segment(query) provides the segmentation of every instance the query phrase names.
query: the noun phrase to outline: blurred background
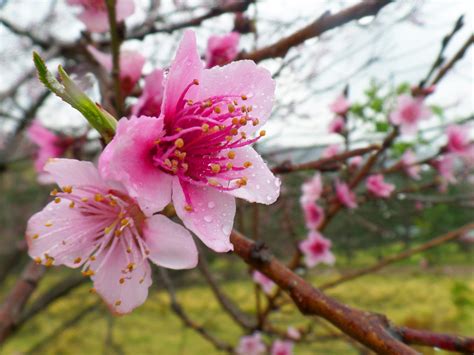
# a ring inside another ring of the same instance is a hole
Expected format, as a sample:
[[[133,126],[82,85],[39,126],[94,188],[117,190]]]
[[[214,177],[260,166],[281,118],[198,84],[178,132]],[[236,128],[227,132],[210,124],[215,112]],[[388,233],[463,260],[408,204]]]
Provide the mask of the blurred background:
[[[256,147],[272,166],[288,161],[296,163],[318,159],[328,145],[345,143],[340,135],[328,133],[327,127],[333,116],[328,105],[345,90],[352,105],[366,108],[365,117],[352,127],[351,149],[381,140],[388,129],[376,124],[386,108],[379,108],[380,102],[401,88],[415,85],[426,76],[440,49],[444,35],[451,32],[458,18],[463,15],[464,24],[446,48],[445,57],[450,58],[473,31],[474,2],[466,0],[399,0],[387,5],[375,16],[368,16],[325,33],[291,49],[284,58],[267,59],[259,64],[271,71],[277,83],[276,101],[271,118],[266,126],[267,135]],[[27,220],[48,201],[51,186],[39,184],[33,163],[37,147],[27,138],[26,129],[35,119],[53,131],[76,139],[68,154],[94,160],[101,147],[96,134],[88,129],[81,115],[53,95],[47,95],[35,76],[31,55],[32,50],[40,51],[51,67],[61,63],[72,72],[90,96],[99,101],[100,95],[93,69],[79,57],[76,61],[58,49],[63,43],[80,43],[84,25],[76,19],[77,10],[62,0],[0,0],[0,300],[12,288],[28,261],[24,233]],[[170,301],[157,272],[148,301],[129,315],[120,317],[111,316],[96,296],[89,292],[92,283],[75,270],[59,267],[45,273],[12,335],[0,350],[2,354],[211,354],[220,353],[180,320],[170,309]],[[379,271],[330,289],[326,293],[354,306],[385,314],[397,324],[468,335],[474,333],[474,235],[467,236],[413,256]],[[442,193],[438,189],[400,193],[388,200],[372,200],[355,211],[343,210],[325,231],[325,236],[332,241],[336,262],[334,266],[319,266],[309,271],[302,270],[316,286],[347,272],[369,266],[388,256],[415,246],[474,220],[473,171]],[[306,230],[299,202],[302,184],[313,172],[298,172],[282,176],[284,189],[281,198],[272,206],[256,206],[240,201],[234,227],[245,234],[264,241],[279,258],[288,261],[296,241],[305,237]],[[422,123],[419,134],[413,139],[399,141],[395,149],[415,145],[421,157],[431,156],[445,141],[443,129],[452,122],[468,123],[470,138],[474,138],[473,125],[474,64],[472,48],[455,66],[427,100],[434,117]],[[313,21],[328,11],[335,13],[357,2],[346,0],[292,0],[258,0],[245,11],[248,27],[241,35],[239,50],[248,52],[274,42]],[[243,331],[220,308],[203,276],[203,269],[170,272],[181,305],[193,319],[223,340],[235,344]],[[208,265],[224,291],[246,312],[254,312],[254,286],[247,266],[233,255],[218,255],[202,250]],[[137,29],[152,16],[158,28],[200,16],[221,3],[210,1],[157,1],[135,0],[136,12],[126,20],[127,28]],[[128,40],[122,47],[138,51],[146,57],[145,74],[157,67],[166,67],[172,58],[183,30],[170,33],[154,33],[141,40]],[[344,338],[327,336],[332,332],[322,326],[319,341],[296,344],[295,354],[355,354],[363,353]],[[199,48],[204,55],[208,36],[224,34],[236,29],[235,13],[227,13],[211,18],[195,28]],[[305,319],[287,301],[273,319],[276,325],[303,327],[315,320]],[[396,175],[391,182],[398,186],[410,186],[405,177]],[[431,182],[435,173],[427,169],[419,184]],[[424,349],[423,354],[434,354],[436,350]],[[38,45],[37,38],[49,45]]]

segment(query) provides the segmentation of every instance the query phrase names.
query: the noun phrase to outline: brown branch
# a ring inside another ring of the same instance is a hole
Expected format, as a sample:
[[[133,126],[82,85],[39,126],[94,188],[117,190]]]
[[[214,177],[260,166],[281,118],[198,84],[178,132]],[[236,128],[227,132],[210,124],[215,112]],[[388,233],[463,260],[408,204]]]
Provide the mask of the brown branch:
[[[404,327],[395,327],[396,332],[406,344],[428,346],[450,351],[468,354],[474,353],[474,337],[464,337],[455,335],[438,333],[422,330],[412,329]]]
[[[347,8],[333,15],[325,13],[314,22],[286,37],[268,46],[249,53],[241,53],[238,59],[249,59],[258,62],[269,58],[280,57],[284,57],[289,50],[291,48],[301,44],[307,40],[319,36],[327,31],[343,25],[349,22],[368,16],[375,15],[385,6],[391,2],[391,0],[366,0]]]
[[[324,169],[329,165],[333,166],[337,162],[344,161],[352,157],[363,155],[370,152],[374,150],[380,149],[380,145],[369,145],[371,146],[356,149],[339,154],[333,156],[329,158],[323,158],[313,161],[305,163],[297,164],[293,164],[286,162],[272,168],[272,172],[279,174],[292,172],[306,170],[317,170]]]
[[[223,309],[235,322],[241,326],[246,329],[251,329],[255,328],[256,324],[255,320],[245,313],[229,298],[222,291],[219,287],[217,282],[210,271],[207,262],[204,257],[200,257],[199,265],[198,266],[200,271],[209,285],[214,295],[219,303]]]
[[[455,230],[435,238],[414,248],[402,252],[398,254],[389,256],[377,263],[371,266],[355,271],[346,274],[335,280],[323,284],[319,286],[319,289],[324,290],[341,284],[359,277],[379,270],[389,265],[409,257],[413,255],[430,249],[455,239],[459,237],[469,230],[474,229],[474,222],[463,226]]]
[[[383,315],[366,312],[346,306],[329,297],[318,289],[313,287],[306,281],[272,256],[269,251],[262,246],[258,246],[253,242],[234,230],[231,235],[231,241],[234,247],[234,252],[247,263],[270,278],[289,295],[302,314],[319,316],[327,320],[343,332],[379,354],[410,355],[418,353],[400,341],[404,339],[402,330],[406,332],[408,328],[400,328],[395,326]],[[416,339],[417,344],[430,346],[434,343],[441,346],[442,341],[423,341],[423,336],[416,337],[413,334],[412,340],[408,337],[407,342],[413,343]],[[457,351],[468,351],[472,343],[472,339],[459,337],[458,345],[463,344],[467,347]],[[421,331],[439,340],[447,335]]]
[[[20,317],[22,311],[25,305],[36,288],[45,271],[44,266],[38,265],[34,261],[30,261],[25,267],[21,276],[5,299],[0,309],[0,344],[4,342],[11,333]]]
[[[167,269],[159,268],[161,278],[167,291],[169,295],[170,301],[170,305],[172,310],[182,321],[184,325],[192,329],[202,336],[206,340],[212,344],[216,349],[224,351],[231,353],[233,352],[233,346],[217,338],[208,332],[206,328],[198,324],[189,317],[184,311],[182,307],[177,300],[173,284],[168,274]]]

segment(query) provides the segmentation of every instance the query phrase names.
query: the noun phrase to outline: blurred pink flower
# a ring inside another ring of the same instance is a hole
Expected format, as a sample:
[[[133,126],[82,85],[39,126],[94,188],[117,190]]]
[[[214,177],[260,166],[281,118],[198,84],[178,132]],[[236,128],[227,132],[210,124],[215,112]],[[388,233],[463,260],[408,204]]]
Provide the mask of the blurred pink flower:
[[[339,144],[333,144],[326,147],[321,154],[321,158],[330,158],[340,153],[340,148]]]
[[[424,208],[424,204],[420,201],[415,201],[415,209],[419,211],[423,210]]]
[[[335,101],[331,103],[329,107],[331,111],[337,115],[345,115],[348,111],[350,107],[350,103],[349,102],[344,95],[339,95],[335,100]]]
[[[465,127],[458,125],[452,125],[447,128],[446,132],[448,140],[447,147],[448,151],[452,153],[461,155],[467,153],[469,150],[470,146],[468,134],[469,130]]]
[[[211,36],[208,41],[206,53],[206,64],[207,68],[211,68],[215,66],[222,66],[231,62],[237,57],[238,53],[238,47],[240,36],[238,32],[232,32],[222,36]]]
[[[302,195],[300,200],[301,204],[314,202],[320,198],[323,188],[321,176],[319,173],[316,173],[311,179],[302,184]]]
[[[284,340],[276,340],[273,344],[271,350],[271,355],[292,355],[293,353],[293,342],[287,340],[283,341]]]
[[[336,195],[340,203],[346,207],[352,209],[357,207],[357,199],[355,194],[351,191],[346,183],[343,183],[339,181],[336,181]]]
[[[381,174],[376,174],[368,177],[366,181],[366,186],[367,190],[375,196],[384,198],[388,198],[396,187],[392,184],[386,183],[384,181],[384,176]]]
[[[344,132],[345,128],[345,121],[343,117],[338,115],[330,122],[329,127],[329,129],[328,129],[330,133],[334,133],[341,134]]]
[[[34,165],[36,170],[39,175],[38,178],[39,182],[46,184],[53,183],[53,181],[49,174],[44,171],[44,167],[49,158],[54,158],[61,157],[74,142],[72,138],[68,137],[60,137],[47,129],[42,124],[35,120],[29,127],[27,130],[27,134],[30,140],[38,146],[38,151],[37,151]]]
[[[86,26],[90,32],[105,32],[109,30],[109,24],[106,0],[67,0],[68,5],[82,6],[82,12],[77,16]],[[133,0],[116,0],[116,18],[119,23],[126,18],[134,13],[135,7]]]
[[[330,249],[332,244],[330,240],[326,239],[319,233],[315,231],[310,231],[308,237],[304,241],[300,242],[299,247],[305,257],[305,262],[308,267],[313,267],[319,263],[323,263],[331,265],[335,262],[335,258]]]
[[[417,162],[417,158],[415,154],[412,150],[406,150],[402,156],[401,158],[401,162],[405,172],[407,175],[416,180],[420,179],[420,171],[421,169],[419,165],[413,165]]]
[[[139,52],[124,50],[120,54],[120,77],[122,93],[125,95],[129,95],[141,77],[142,69],[145,63],[145,59]],[[113,67],[112,60],[112,55],[104,53],[96,49],[96,48],[88,44],[87,49],[94,58],[104,69],[110,73]]]
[[[294,340],[299,340],[301,337],[300,331],[296,328],[291,326],[287,328],[287,333],[288,337],[289,337]]]
[[[444,185],[450,183],[454,184],[457,181],[454,175],[454,156],[451,154],[447,154],[440,157],[436,160],[433,162],[434,166],[443,179]]]
[[[263,274],[258,271],[255,270],[252,275],[254,282],[258,284],[266,294],[271,294],[272,290],[276,286],[274,282],[269,278]]]
[[[400,127],[402,134],[412,134],[416,132],[418,125],[419,121],[428,118],[431,114],[431,110],[425,105],[422,97],[413,97],[409,95],[402,95],[397,98],[397,102],[396,109],[390,115],[390,121],[394,124]]]
[[[84,276],[91,276],[95,289],[107,303],[113,312],[121,314],[130,312],[146,300],[151,281],[151,271],[148,260],[160,266],[176,269],[195,268],[198,259],[197,250],[191,235],[186,229],[162,215],[145,214],[134,198],[128,195],[121,184],[103,179],[92,163],[68,159],[54,159],[45,166],[45,170],[50,173],[62,191],[53,190],[52,195],[56,198],[41,211],[32,216],[28,222],[26,234],[29,255],[38,262],[47,266],[62,265],[73,268],[82,267]]]
[[[246,336],[241,337],[238,347],[236,349],[236,355],[261,355],[266,352],[266,348],[261,337],[260,333],[254,333],[254,334]]]
[[[323,220],[324,218],[324,211],[320,206],[313,202],[304,202],[306,203],[302,203],[302,207],[304,214],[307,229],[314,229],[318,227]]]
[[[353,169],[359,168],[362,164],[363,162],[363,158],[360,156],[355,156],[349,160],[349,167]]]
[[[131,111],[132,115],[136,116],[140,116],[159,117],[161,112],[161,108],[163,97],[163,78],[163,71],[160,69],[156,69],[145,78],[145,84],[141,95],[135,105],[133,105]]]
[[[262,130],[256,138],[250,138],[268,118],[272,107],[275,84],[267,70],[258,67],[251,61],[234,62],[223,67],[204,69],[197,50],[194,32],[186,31],[165,82],[163,103],[159,119],[142,116],[119,120],[115,137],[104,150],[98,163],[103,175],[122,182],[127,188],[129,193],[148,211],[156,212],[161,210],[172,200],[177,214],[188,229],[192,230],[208,247],[218,252],[226,252],[233,249],[230,238],[235,212],[235,196],[253,202],[271,204],[279,197],[280,181],[272,173],[258,153],[250,146],[265,134]]]

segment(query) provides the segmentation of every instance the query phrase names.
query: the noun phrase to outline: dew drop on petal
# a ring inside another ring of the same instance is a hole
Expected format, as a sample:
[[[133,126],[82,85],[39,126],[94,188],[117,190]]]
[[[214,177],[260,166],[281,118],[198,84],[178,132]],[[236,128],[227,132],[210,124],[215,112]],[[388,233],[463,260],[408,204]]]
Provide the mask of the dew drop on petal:
[[[258,185],[255,186],[258,191],[260,189],[260,185],[256,184]]]
[[[223,225],[222,228],[222,232],[227,235],[228,234],[231,232],[231,227],[228,225]]]
[[[208,208],[213,209],[215,207],[215,203],[212,201],[208,203]]]
[[[268,202],[272,201],[273,197],[272,199],[272,196],[268,195],[266,197],[267,201],[270,201]]]
[[[207,215],[205,217],[204,215],[204,220],[209,223],[212,222],[213,218],[211,216]]]

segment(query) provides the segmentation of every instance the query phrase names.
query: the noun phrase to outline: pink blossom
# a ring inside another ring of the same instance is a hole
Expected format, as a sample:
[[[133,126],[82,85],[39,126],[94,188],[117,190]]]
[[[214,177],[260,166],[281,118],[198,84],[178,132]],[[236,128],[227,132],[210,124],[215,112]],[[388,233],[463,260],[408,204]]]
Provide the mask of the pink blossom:
[[[113,312],[121,314],[130,312],[146,300],[151,281],[151,271],[148,260],[160,266],[176,269],[194,268],[197,263],[197,250],[191,235],[186,229],[162,215],[152,215],[143,211],[137,201],[126,193],[123,185],[103,178],[92,163],[68,159],[54,159],[46,164],[45,169],[51,175],[62,191],[53,190],[52,195],[56,198],[41,211],[32,216],[28,222],[26,234],[29,255],[36,261],[47,266],[62,265],[73,268],[82,267],[83,275],[92,277],[95,291],[102,296]]]
[[[260,333],[254,333],[254,334],[246,336],[241,337],[239,344],[236,350],[237,355],[260,355],[266,352],[266,348],[261,337]]]
[[[412,150],[406,150],[401,159],[401,162],[405,172],[409,176],[414,179],[418,180],[420,177],[420,170],[421,170],[420,166],[414,164],[418,161],[417,160],[416,156]]]
[[[301,337],[300,331],[296,328],[291,326],[287,328],[287,333],[288,337],[289,337],[294,340],[299,340]]]
[[[467,127],[465,127],[458,125],[452,125],[447,128],[446,132],[448,139],[447,148],[449,152],[457,154],[464,154],[469,151],[469,140]]]
[[[48,159],[62,156],[74,141],[71,138],[59,136],[50,131],[35,120],[30,126],[27,131],[28,136],[32,142],[34,142],[38,147],[35,160],[35,169],[39,174],[39,181],[42,183],[48,184],[53,182],[50,176],[44,171],[44,167]]]
[[[419,211],[423,210],[424,208],[424,204],[420,201],[415,201],[415,209]]]
[[[329,127],[329,132],[332,133],[342,134],[344,132],[345,128],[345,121],[343,117],[338,115],[330,122]]]
[[[434,162],[434,166],[437,170],[443,179],[445,183],[456,183],[456,179],[454,175],[454,156],[451,154],[447,154],[440,157],[435,161]]]
[[[208,41],[206,53],[206,64],[207,68],[211,68],[215,66],[222,66],[231,62],[237,57],[238,53],[238,47],[240,36],[238,32],[232,32],[222,36],[211,36]]]
[[[279,196],[280,182],[271,172],[260,156],[250,145],[264,135],[264,130],[255,138],[250,138],[268,118],[272,107],[275,84],[267,70],[258,67],[252,61],[237,61],[223,67],[204,69],[197,50],[194,32],[186,31],[175,58],[171,65],[165,84],[161,115],[159,119],[144,116],[119,120],[115,137],[104,150],[99,161],[99,167],[105,176],[117,179],[127,187],[129,194],[145,206],[146,211],[158,212],[172,201],[178,215],[188,229],[192,231],[210,248],[219,252],[225,252],[233,249],[230,239],[235,212],[235,196],[253,202],[272,204]]]
[[[109,30],[109,24],[107,8],[105,0],[67,0],[68,5],[82,6],[82,11],[78,16],[79,20],[82,21],[90,32],[105,32]],[[133,0],[116,0],[116,19],[120,22],[134,13],[135,8]]]
[[[316,228],[320,225],[324,218],[324,211],[320,206],[313,202],[306,202],[302,204],[306,225],[308,229],[314,229]]]
[[[150,74],[146,77],[144,86],[143,91],[136,104],[132,106],[131,113],[135,116],[140,116],[159,117],[161,112],[161,108],[163,97],[163,71],[160,69],[156,69]]]
[[[269,278],[263,274],[258,271],[255,270],[252,275],[254,282],[261,286],[262,290],[267,294],[271,294],[272,290],[276,286],[274,282]]]
[[[330,240],[324,238],[321,234],[316,231],[310,231],[308,237],[298,245],[305,257],[305,262],[308,267],[313,267],[319,263],[323,263],[331,265],[335,262],[335,258],[330,249],[332,244]]]
[[[302,196],[300,200],[302,204],[305,203],[309,203],[317,201],[320,197],[322,192],[323,186],[321,176],[319,173],[316,173],[311,179],[302,184]]]
[[[348,111],[350,107],[350,103],[349,102],[344,95],[339,95],[335,100],[335,101],[331,103],[329,107],[331,111],[337,115],[341,115],[341,116],[345,115]]]
[[[292,355],[293,353],[293,342],[286,340],[285,341],[281,340],[276,340],[273,344],[271,350],[271,355]]]
[[[375,196],[384,198],[388,198],[396,187],[392,184],[386,183],[384,181],[384,176],[381,174],[376,174],[368,177],[366,181],[366,187],[370,193],[371,193]]]
[[[363,162],[363,158],[360,156],[355,156],[349,160],[349,167],[353,169],[359,168],[362,164]]]
[[[324,158],[330,158],[340,153],[340,146],[337,144],[333,144],[326,147],[321,154],[321,157]]]
[[[390,121],[394,124],[400,126],[402,133],[407,134],[411,134],[416,132],[418,125],[419,121],[427,118],[431,115],[431,111],[424,103],[423,97],[414,97],[407,95],[402,95],[397,98],[397,103],[395,111],[392,112],[390,116]]]
[[[336,181],[336,195],[340,203],[348,208],[352,209],[357,207],[357,202],[356,195],[351,191],[346,183],[343,183],[339,181]]]
[[[120,54],[120,74],[121,88],[124,95],[130,94],[141,76],[142,70],[145,63],[145,59],[139,52],[124,50]],[[112,55],[104,53],[90,45],[86,48],[94,58],[106,71],[111,72],[113,67],[112,60]]]

